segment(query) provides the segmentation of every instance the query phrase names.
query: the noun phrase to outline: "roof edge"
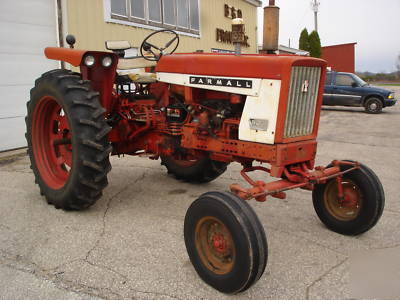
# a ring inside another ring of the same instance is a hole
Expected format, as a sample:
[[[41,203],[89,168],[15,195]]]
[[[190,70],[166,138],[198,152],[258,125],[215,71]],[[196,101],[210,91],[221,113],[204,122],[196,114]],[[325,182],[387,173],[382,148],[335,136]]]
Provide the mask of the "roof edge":
[[[320,47],[322,48],[337,47],[348,45],[356,45],[357,43],[358,42],[353,42],[351,43],[346,43],[333,45],[325,46]]]
[[[246,2],[257,7],[261,7],[262,6],[262,2],[259,0],[244,0],[244,2]]]

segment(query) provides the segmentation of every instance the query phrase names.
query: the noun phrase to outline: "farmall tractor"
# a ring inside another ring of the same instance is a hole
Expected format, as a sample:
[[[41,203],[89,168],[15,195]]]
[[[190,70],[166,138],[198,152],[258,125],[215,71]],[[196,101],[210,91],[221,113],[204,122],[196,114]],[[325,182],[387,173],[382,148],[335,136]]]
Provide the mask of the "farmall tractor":
[[[200,277],[211,286],[224,293],[237,293],[248,289],[263,275],[267,262],[267,242],[264,230],[257,216],[246,200],[265,201],[267,197],[285,198],[285,190],[300,188],[312,191],[313,205],[318,216],[329,229],[345,235],[358,235],[372,228],[380,218],[384,207],[384,193],[380,181],[371,169],[355,161],[333,161],[326,167],[314,167],[317,145],[316,141],[322,101],[326,64],[323,60],[307,57],[285,55],[254,55],[197,53],[173,54],[179,43],[179,36],[169,29],[151,33],[141,44],[139,57],[124,58],[124,51],[131,47],[127,41],[106,41],[107,52],[91,51],[63,48],[45,48],[45,55],[50,59],[59,60],[81,68],[79,73],[63,69],[48,71],[36,80],[27,108],[27,139],[31,164],[40,191],[48,203],[65,210],[81,210],[90,207],[102,196],[102,191],[107,185],[107,175],[111,169],[109,155],[146,155],[152,159],[161,159],[161,164],[178,179],[196,183],[210,182],[225,172],[230,163],[237,162],[243,166],[241,174],[250,186],[230,185],[230,192],[211,191],[202,195],[189,206],[184,222],[184,238],[189,257]],[[271,182],[253,180],[248,174],[253,171],[260,171],[278,179]],[[158,45],[152,41],[155,35],[166,38],[165,45]],[[68,35],[67,42],[73,48],[74,38]],[[269,163],[268,168],[253,163]]]

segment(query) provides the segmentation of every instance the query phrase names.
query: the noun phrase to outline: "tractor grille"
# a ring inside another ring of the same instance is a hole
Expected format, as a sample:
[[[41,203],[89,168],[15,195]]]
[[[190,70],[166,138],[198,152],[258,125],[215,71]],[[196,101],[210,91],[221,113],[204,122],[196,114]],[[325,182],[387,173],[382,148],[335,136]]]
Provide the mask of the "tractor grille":
[[[312,133],[313,129],[315,114],[321,71],[321,67],[293,67],[291,74],[290,85],[287,108],[284,132],[284,138],[289,138],[308,135]]]

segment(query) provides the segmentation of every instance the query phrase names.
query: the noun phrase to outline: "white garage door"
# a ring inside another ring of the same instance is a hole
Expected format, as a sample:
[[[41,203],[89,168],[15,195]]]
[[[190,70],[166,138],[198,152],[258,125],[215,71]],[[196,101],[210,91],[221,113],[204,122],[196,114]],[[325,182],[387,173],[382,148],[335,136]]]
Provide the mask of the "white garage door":
[[[29,92],[33,85],[36,78],[48,70],[60,67],[58,62],[46,59],[43,53],[45,46],[57,46],[56,19],[55,0],[0,0],[0,151],[26,146],[24,117],[26,113],[26,103],[29,99]]]

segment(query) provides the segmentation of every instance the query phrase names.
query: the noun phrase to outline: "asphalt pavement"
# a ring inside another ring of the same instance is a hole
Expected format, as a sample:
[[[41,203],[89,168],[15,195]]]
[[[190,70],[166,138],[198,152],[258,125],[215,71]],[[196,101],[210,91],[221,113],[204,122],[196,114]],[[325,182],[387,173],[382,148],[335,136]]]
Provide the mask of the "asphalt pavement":
[[[113,166],[103,197],[90,209],[80,212],[65,212],[47,204],[34,181],[25,149],[0,154],[0,299],[229,299],[347,299],[352,296],[350,272],[353,257],[378,251],[385,253],[400,253],[400,203],[399,199],[400,141],[400,105],[384,109],[383,114],[373,115],[367,114],[360,108],[329,107],[322,110],[318,145],[317,164],[325,165],[334,159],[354,159],[366,164],[376,172],[383,184],[386,196],[386,207],[380,222],[368,232],[356,237],[342,236],[326,229],[315,214],[312,204],[310,192],[302,190],[289,191],[285,200],[270,198],[264,203],[250,202],[265,228],[269,246],[268,264],[265,273],[254,286],[242,294],[231,296],[221,294],[202,282],[189,261],[183,241],[183,221],[187,207],[201,194],[211,190],[227,190],[230,184],[236,182],[245,184],[239,175],[240,165],[232,164],[220,178],[208,184],[197,185],[180,182],[169,176],[160,162],[138,157],[113,157],[111,161]],[[392,276],[390,280],[400,281],[400,271],[397,278]],[[391,275],[383,269],[383,276]],[[400,97],[400,87],[396,93]]]

